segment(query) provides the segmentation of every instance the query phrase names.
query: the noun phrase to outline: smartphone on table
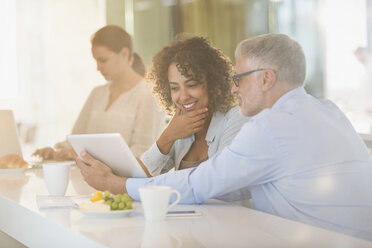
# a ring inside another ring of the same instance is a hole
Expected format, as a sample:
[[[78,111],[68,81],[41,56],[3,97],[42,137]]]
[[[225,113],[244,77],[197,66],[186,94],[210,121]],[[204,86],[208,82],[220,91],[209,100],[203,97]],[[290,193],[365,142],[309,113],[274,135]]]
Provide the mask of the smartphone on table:
[[[200,212],[193,210],[183,210],[181,211],[168,211],[167,213],[167,217],[185,217],[196,216],[200,216],[202,215],[201,212]]]

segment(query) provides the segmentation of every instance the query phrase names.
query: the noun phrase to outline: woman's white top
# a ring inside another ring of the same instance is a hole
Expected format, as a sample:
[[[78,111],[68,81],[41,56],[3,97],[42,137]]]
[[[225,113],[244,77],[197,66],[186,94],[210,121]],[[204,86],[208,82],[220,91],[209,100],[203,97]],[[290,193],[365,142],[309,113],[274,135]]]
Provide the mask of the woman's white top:
[[[144,79],[131,89],[120,95],[118,99],[106,110],[109,101],[110,93],[110,83],[97,87],[93,89],[77,119],[73,128],[72,134],[105,133],[120,133],[136,157],[140,157],[152,144],[158,137],[164,128],[165,124],[165,114],[160,110],[156,100],[151,94],[151,90]]]

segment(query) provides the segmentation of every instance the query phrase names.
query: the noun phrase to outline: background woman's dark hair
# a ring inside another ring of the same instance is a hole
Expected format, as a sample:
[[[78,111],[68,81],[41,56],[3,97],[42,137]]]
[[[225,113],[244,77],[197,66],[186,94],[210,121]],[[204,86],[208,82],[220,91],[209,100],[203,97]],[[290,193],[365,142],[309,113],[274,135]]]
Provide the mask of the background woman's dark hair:
[[[236,104],[236,100],[230,91],[232,84],[232,65],[230,60],[218,49],[211,46],[208,40],[202,37],[187,37],[183,35],[179,37],[169,45],[165,47],[158,53],[154,56],[151,70],[148,75],[148,79],[153,85],[153,92],[160,101],[168,114],[173,114],[176,108],[171,98],[171,92],[168,80],[168,69],[171,63],[176,63],[178,69],[183,76],[187,78],[192,78],[201,82],[205,77],[208,87],[208,109],[213,112],[218,111],[225,112]]]
[[[140,76],[145,76],[146,70],[145,66],[142,59],[138,54],[133,52],[133,45],[131,36],[122,28],[120,26],[112,25],[108,25],[98,30],[98,31],[93,34],[91,38],[91,42],[92,46],[103,46],[116,53],[119,53],[124,47],[128,48],[131,53],[131,56],[133,56],[133,61],[132,66],[133,70],[137,72]]]

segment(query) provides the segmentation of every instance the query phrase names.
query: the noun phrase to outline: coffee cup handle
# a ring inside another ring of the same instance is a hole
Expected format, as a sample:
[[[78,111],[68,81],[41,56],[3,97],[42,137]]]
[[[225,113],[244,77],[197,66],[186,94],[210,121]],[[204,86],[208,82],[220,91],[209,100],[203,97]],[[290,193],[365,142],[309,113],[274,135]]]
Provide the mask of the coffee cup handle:
[[[172,208],[174,206],[179,202],[181,198],[180,194],[177,190],[173,190],[172,189],[171,194],[175,193],[177,196],[177,198],[175,202],[174,202],[170,205],[169,205],[168,209]]]

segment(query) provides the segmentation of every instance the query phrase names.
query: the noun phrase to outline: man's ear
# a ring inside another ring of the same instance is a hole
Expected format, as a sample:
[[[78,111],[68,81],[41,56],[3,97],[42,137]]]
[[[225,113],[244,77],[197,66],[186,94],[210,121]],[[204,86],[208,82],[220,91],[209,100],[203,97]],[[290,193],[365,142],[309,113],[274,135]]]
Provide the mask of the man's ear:
[[[272,88],[276,83],[277,82],[276,73],[271,69],[267,69],[263,71],[263,81],[264,79],[263,88],[264,90],[268,90]]]

